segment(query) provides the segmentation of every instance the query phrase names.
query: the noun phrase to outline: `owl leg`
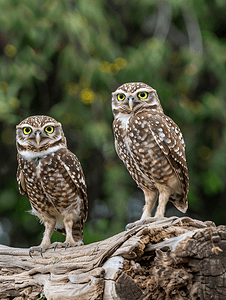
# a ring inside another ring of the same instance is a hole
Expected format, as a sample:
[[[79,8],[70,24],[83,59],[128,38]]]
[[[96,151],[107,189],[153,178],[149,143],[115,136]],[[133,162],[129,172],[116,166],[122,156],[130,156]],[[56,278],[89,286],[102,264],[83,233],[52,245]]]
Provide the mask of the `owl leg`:
[[[66,218],[68,219],[64,220],[64,225],[66,233],[66,237],[65,242],[66,246],[67,244],[71,245],[75,244],[75,241],[72,234],[73,223],[74,223],[72,219],[73,218]]]
[[[65,250],[70,246],[79,246],[83,245],[82,236],[81,234],[81,240],[77,241],[74,239],[73,234],[73,228],[76,222],[75,220],[75,216],[72,214],[68,214],[64,219],[63,221],[66,234],[66,238],[64,243],[56,243],[55,247],[53,248],[55,249],[58,247],[64,247],[65,249]]]
[[[155,202],[157,199],[158,194],[158,190],[156,189],[150,190],[142,188],[145,196],[145,205],[143,209],[143,213],[140,220],[143,220],[147,218],[151,217],[151,212],[155,203]]]
[[[44,220],[45,231],[43,237],[41,244],[39,246],[31,247],[29,250],[29,254],[32,258],[32,255],[30,255],[36,251],[40,252],[40,253],[42,257],[42,253],[51,245],[51,236],[53,232],[55,227],[56,221],[52,219],[47,219],[49,220]]]
[[[133,223],[127,224],[126,229],[127,230],[139,225],[142,225],[147,222],[153,222],[153,218],[151,216],[151,212],[152,210],[158,195],[158,190],[156,189],[149,190],[143,187],[142,187],[145,197],[145,205],[143,209],[143,213],[139,221],[137,221]]]
[[[159,187],[159,202],[155,215],[156,218],[162,218],[164,217],[166,205],[168,201],[171,194],[171,189],[166,187]]]

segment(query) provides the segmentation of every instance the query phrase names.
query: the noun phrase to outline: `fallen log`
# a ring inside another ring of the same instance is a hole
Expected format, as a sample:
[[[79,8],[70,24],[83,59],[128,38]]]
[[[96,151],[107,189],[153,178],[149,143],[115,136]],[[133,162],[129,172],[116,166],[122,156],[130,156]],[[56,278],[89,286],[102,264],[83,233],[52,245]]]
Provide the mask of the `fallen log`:
[[[37,252],[30,258],[28,249],[13,248],[0,245],[0,300],[46,299],[50,300],[67,299],[79,300],[102,299],[132,300],[139,299],[169,299],[182,300],[207,299],[226,300],[226,226],[217,226],[211,221],[203,222],[186,217],[182,218],[171,217],[132,228],[102,241],[83,246],[65,249],[48,249],[41,257]]]

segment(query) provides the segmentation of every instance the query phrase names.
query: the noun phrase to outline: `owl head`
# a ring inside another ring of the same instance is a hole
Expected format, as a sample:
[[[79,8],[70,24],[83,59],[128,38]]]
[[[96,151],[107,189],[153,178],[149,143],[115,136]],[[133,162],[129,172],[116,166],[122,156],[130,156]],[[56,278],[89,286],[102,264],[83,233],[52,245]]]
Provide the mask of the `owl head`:
[[[54,118],[47,116],[31,116],[22,121],[21,123],[16,126],[16,139],[18,152],[22,155],[28,155],[30,152],[30,156],[38,154],[46,154],[48,150],[53,152],[59,149],[67,147],[66,140],[62,128],[61,123],[57,122]]]
[[[112,93],[112,107],[113,115],[115,116],[120,113],[121,114],[133,114],[146,108],[154,111],[163,112],[158,96],[155,90],[147,84],[139,82],[133,83],[127,83],[122,85],[118,87],[116,91]]]

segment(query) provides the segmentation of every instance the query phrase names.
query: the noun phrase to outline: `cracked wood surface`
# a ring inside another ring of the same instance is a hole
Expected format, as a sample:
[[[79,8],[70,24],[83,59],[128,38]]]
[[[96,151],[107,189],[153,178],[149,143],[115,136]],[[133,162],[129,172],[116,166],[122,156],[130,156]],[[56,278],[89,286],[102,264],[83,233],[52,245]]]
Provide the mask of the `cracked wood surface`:
[[[43,255],[43,259],[37,252],[31,259],[28,249],[13,248],[0,245],[0,300],[11,299],[21,300],[30,299],[40,299],[43,294],[48,300],[69,299],[105,299],[132,299],[173,299],[177,300],[184,299],[190,300],[199,299],[226,300],[226,226],[216,226],[212,221],[204,222],[186,217],[182,218],[172,217],[135,227],[102,241],[83,246],[69,248],[65,251],[64,249],[48,249]]]

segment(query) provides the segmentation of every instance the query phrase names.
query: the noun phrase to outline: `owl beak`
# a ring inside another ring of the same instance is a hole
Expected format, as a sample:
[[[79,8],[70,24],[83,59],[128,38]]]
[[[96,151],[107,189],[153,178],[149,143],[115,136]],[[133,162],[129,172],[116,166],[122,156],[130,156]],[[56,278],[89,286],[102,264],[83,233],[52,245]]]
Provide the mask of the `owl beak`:
[[[38,130],[35,135],[36,135],[36,141],[39,146],[40,143],[40,133]]]
[[[133,108],[133,100],[134,98],[133,97],[129,97],[129,107],[131,112]]]

